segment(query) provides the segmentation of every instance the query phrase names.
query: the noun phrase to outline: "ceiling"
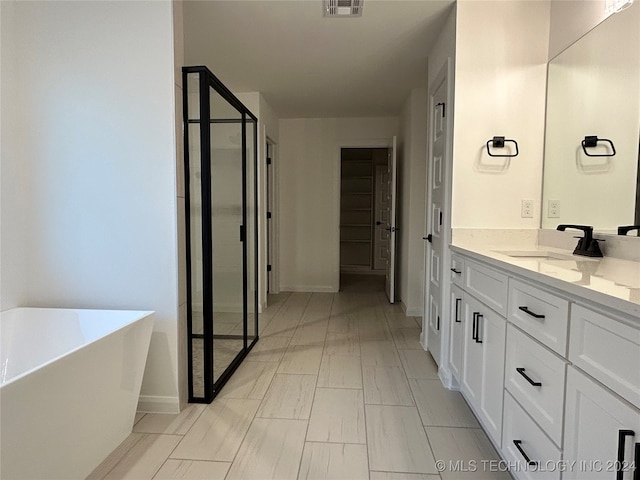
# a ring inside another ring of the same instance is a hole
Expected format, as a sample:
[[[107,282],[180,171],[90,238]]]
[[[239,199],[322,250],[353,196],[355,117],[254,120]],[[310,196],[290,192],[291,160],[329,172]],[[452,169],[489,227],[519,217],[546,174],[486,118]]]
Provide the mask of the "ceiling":
[[[322,117],[397,116],[412,87],[427,86],[427,55],[438,35],[454,0],[365,0],[362,17],[342,18],[323,18],[322,0],[209,0],[184,2],[185,57],[187,65],[206,65],[233,92],[261,92],[266,100],[281,118]]]

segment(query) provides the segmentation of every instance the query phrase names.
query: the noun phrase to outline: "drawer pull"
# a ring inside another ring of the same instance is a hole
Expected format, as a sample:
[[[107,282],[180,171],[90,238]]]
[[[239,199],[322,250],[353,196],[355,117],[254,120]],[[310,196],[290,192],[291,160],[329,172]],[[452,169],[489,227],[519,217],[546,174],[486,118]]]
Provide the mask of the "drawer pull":
[[[477,340],[477,335],[476,331],[477,323],[477,317],[479,314],[479,312],[473,312],[473,316],[472,333],[472,338],[473,340]]]
[[[532,461],[528,456],[524,450],[520,445],[523,442],[520,440],[513,440],[513,442],[516,447],[529,466],[537,466],[538,462],[536,461]]]
[[[543,383],[533,381],[525,372],[525,368],[519,367],[517,367],[516,370],[519,374],[525,378],[532,386],[541,387]]]
[[[483,318],[483,315],[479,313],[477,313],[476,331],[475,335],[475,339],[476,343],[483,343],[480,337],[481,336],[480,329],[480,319]]]
[[[455,301],[455,322],[457,323],[461,323],[461,321],[459,317],[459,306],[462,300],[461,298],[456,298]]]
[[[527,306],[519,306],[518,309],[537,319],[544,319],[545,317],[545,315],[537,314],[529,310]]]
[[[618,433],[618,448],[617,461],[616,480],[623,480],[624,476],[624,469],[622,468],[624,463],[626,436],[635,436],[635,432],[633,430],[629,430],[621,429]],[[637,457],[638,449],[636,444],[636,455]],[[636,466],[636,473],[637,471],[637,464]]]
[[[462,273],[462,272],[454,268],[449,269],[454,273],[457,274],[457,275]]]

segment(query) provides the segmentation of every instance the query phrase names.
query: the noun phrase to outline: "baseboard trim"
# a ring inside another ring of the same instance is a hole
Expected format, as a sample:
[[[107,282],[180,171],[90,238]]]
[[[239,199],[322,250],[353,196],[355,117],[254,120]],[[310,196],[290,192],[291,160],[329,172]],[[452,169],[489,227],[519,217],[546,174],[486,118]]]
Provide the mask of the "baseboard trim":
[[[328,293],[338,293],[338,288],[330,286],[304,285],[281,285],[280,291],[285,292],[307,292]]]
[[[180,403],[178,397],[156,396],[152,396],[140,395],[137,408],[137,412],[154,413],[169,413],[176,414],[180,412]]]

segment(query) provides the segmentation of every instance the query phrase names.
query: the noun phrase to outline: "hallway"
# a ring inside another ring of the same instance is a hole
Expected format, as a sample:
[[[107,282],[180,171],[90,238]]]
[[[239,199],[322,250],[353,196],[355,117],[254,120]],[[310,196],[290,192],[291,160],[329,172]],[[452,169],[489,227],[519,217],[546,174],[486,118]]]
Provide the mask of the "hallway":
[[[341,293],[285,293],[271,296],[269,308],[261,315],[261,340],[211,405],[191,405],[178,415],[138,414],[132,435],[87,478],[94,479],[285,479],[412,480],[510,478],[508,474],[499,472],[498,456],[459,393],[446,390],[438,380],[436,365],[419,344],[419,318],[404,316],[399,305],[388,305],[383,289],[384,278],[344,278]],[[470,471],[475,462],[477,472],[451,472],[450,462]],[[439,476],[435,460],[446,462]]]

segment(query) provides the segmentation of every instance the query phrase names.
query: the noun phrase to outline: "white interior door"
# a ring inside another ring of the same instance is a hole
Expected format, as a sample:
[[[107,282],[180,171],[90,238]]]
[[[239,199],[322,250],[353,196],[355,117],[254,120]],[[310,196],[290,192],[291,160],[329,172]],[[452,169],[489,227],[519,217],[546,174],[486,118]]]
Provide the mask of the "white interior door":
[[[440,82],[436,87],[430,99],[430,116],[431,120],[430,139],[430,153],[428,161],[428,170],[427,187],[428,191],[427,220],[426,278],[426,287],[424,309],[424,322],[427,327],[427,346],[437,364],[440,365],[443,319],[443,282],[442,275],[446,244],[444,240],[443,213],[446,195],[445,169],[447,141],[447,121],[446,116],[447,86],[447,76],[440,76]]]
[[[397,137],[394,136],[391,150],[388,155],[388,175],[390,180],[389,187],[389,218],[387,228],[389,233],[388,250],[388,259],[386,277],[386,292],[391,304],[395,302],[395,286],[396,264],[395,254],[396,246],[396,234],[397,230],[396,221],[396,205],[397,183],[397,161],[396,157],[397,145]]]

